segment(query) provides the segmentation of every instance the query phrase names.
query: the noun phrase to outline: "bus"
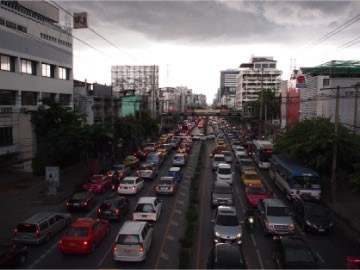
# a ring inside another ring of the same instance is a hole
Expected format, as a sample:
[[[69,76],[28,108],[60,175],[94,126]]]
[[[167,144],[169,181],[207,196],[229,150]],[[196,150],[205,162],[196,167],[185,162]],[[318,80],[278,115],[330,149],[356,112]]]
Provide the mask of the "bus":
[[[312,169],[308,168],[297,162],[291,159],[285,157],[281,155],[273,155],[270,161],[271,165],[269,172],[271,178],[281,191],[285,193],[287,198],[290,200],[294,197],[298,195],[309,195],[315,198],[320,199],[321,192],[320,183],[320,175]]]
[[[253,143],[251,151],[252,152],[252,156],[255,162],[259,168],[268,169],[270,166],[270,159],[272,155],[273,149],[273,145],[270,141],[264,140],[254,140]]]

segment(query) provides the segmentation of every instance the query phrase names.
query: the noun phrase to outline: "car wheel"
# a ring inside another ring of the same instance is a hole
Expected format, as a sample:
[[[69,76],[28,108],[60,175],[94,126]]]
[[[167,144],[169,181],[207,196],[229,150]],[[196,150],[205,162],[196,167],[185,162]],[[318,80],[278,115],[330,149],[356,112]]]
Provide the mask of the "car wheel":
[[[21,254],[17,259],[17,264],[19,265],[23,265],[25,264],[27,259],[27,255],[25,254]]]

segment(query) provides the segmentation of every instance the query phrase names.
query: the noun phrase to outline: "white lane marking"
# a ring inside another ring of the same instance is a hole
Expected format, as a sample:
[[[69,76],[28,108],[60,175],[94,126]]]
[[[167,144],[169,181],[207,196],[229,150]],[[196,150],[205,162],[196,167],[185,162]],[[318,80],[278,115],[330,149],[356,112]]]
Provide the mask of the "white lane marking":
[[[172,220],[171,219],[171,224],[175,226],[178,226],[178,223]]]
[[[182,213],[182,211],[178,209],[177,210],[176,208],[175,213],[180,214]]]
[[[176,238],[170,235],[166,235],[168,236],[166,238],[171,241],[172,241]]]
[[[166,260],[170,259],[169,258],[169,257],[166,253],[162,252],[161,254],[161,258],[165,259]]]
[[[260,264],[261,269],[264,269],[264,267],[261,256],[260,257],[260,253],[258,249],[256,249],[257,256]]]
[[[112,244],[110,247],[105,253],[99,262],[97,266],[99,269],[101,266],[101,265],[108,255],[113,248]]]
[[[325,261],[321,256],[319,252],[316,252],[316,253],[317,256],[324,265]]]
[[[244,203],[242,201],[242,196],[240,196],[240,192],[237,185],[235,185],[235,189],[238,195],[239,200],[241,205],[241,210],[244,215],[245,208]]]
[[[183,185],[182,184],[181,189],[188,189],[188,186],[187,185]]]
[[[184,201],[180,200],[177,200],[177,203],[183,205],[184,205]]]
[[[178,193],[182,196],[186,196],[187,194],[183,192],[180,192]]]
[[[56,248],[58,244],[58,242],[55,243],[44,253],[36,260],[28,267],[28,269],[32,269],[38,264],[48,255],[49,255],[50,252],[52,252],[52,250]]]
[[[251,234],[251,238],[255,247],[257,246],[255,239],[253,235],[254,234]]]

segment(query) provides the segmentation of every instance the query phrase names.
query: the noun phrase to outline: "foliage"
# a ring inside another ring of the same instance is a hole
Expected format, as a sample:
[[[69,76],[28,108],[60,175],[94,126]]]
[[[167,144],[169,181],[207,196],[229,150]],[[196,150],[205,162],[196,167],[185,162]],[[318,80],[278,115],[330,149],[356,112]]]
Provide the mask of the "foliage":
[[[350,133],[348,129],[340,125],[339,128],[338,137],[335,139],[334,126],[328,118],[316,118],[302,121],[298,123],[289,131],[275,145],[275,151],[289,156],[299,160],[308,166],[320,171],[330,171],[332,162],[333,144],[337,139],[338,147],[338,167],[344,169],[352,169],[352,160],[359,160],[360,156],[360,142],[359,137]]]
[[[359,162],[354,165],[354,171],[350,176],[350,181],[349,181],[351,189],[354,191],[360,191],[360,162]]]

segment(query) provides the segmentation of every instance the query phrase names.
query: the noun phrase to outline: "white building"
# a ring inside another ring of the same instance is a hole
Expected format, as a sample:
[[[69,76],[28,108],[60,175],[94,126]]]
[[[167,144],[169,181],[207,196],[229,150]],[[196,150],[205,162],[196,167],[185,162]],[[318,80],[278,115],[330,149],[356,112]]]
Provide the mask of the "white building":
[[[0,162],[13,160],[22,164],[22,169],[31,171],[31,163],[35,150],[35,140],[30,121],[30,116],[22,112],[36,110],[44,98],[59,102],[65,106],[73,106],[72,100],[73,86],[72,61],[72,42],[71,29],[59,26],[59,10],[47,2],[41,1],[0,1],[0,109],[2,121],[0,121]]]
[[[236,96],[235,105],[236,109],[248,113],[252,111],[251,103],[258,100],[260,96],[261,90],[271,90],[276,93],[280,93],[281,77],[282,72],[276,68],[276,61],[271,57],[253,57],[250,59],[250,63],[242,63],[240,66],[240,72],[237,77],[236,82]]]
[[[179,112],[180,110],[180,98],[181,94],[179,90],[173,87],[162,87],[164,88],[160,88],[160,99],[161,109],[161,113],[174,112]]]
[[[220,100],[221,107],[222,106],[226,106],[228,108],[235,108],[235,95],[223,95]]]

